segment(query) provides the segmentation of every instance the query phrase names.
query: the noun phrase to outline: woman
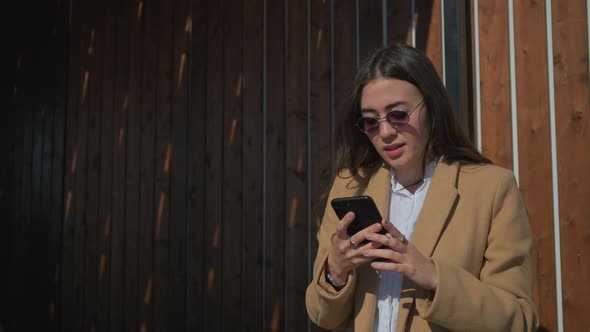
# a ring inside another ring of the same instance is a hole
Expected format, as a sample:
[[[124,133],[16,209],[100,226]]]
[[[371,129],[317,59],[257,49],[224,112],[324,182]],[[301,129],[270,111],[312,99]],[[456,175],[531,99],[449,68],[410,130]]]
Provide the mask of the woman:
[[[374,52],[360,68],[356,76],[351,107],[340,129],[338,140],[338,173],[334,180],[328,199],[366,194],[373,198],[385,219],[349,237],[346,228],[355,221],[352,211],[339,220],[328,203],[318,235],[319,248],[314,267],[313,279],[306,292],[307,310],[312,321],[321,327],[361,331],[527,331],[535,330],[538,321],[532,300],[531,235],[525,208],[512,172],[493,165],[474,148],[456,124],[448,95],[431,62],[417,50],[406,45],[398,44]],[[385,235],[378,233],[383,227]]]

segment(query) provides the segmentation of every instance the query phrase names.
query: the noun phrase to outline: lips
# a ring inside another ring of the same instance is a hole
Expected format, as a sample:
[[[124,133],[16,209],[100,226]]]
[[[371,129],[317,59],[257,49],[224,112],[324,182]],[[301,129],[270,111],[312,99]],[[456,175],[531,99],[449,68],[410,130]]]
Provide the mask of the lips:
[[[405,146],[404,144],[398,144],[394,145],[384,148],[384,150],[387,156],[392,159],[398,158],[403,153]]]

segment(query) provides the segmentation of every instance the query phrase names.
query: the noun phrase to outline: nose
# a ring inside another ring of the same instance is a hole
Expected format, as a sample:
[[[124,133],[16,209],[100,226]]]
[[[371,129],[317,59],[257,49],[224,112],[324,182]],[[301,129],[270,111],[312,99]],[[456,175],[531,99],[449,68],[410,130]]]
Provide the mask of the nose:
[[[398,132],[396,127],[392,126],[388,121],[380,121],[379,126],[379,133],[380,137],[384,140],[393,137],[397,136]]]

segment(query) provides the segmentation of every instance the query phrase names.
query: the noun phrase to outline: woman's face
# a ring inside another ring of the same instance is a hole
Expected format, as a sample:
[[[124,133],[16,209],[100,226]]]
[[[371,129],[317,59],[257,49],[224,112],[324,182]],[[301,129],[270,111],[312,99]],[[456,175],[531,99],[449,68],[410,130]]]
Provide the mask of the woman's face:
[[[362,90],[360,104],[362,117],[382,118],[377,129],[369,131],[367,135],[382,159],[398,172],[403,172],[407,170],[416,171],[422,169],[422,160],[430,132],[430,124],[423,96],[415,86],[405,81],[389,78],[378,78],[367,83]],[[384,119],[387,114],[395,110],[411,112],[408,123],[399,125],[390,123]]]

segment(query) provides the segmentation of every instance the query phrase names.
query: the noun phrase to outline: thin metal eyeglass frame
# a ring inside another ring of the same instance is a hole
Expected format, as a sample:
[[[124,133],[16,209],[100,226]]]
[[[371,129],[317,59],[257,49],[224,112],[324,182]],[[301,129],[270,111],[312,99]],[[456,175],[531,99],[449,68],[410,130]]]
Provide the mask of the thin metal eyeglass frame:
[[[390,125],[395,126],[405,125],[405,124],[409,123],[410,117],[410,115],[422,105],[424,101],[424,97],[411,111],[407,112],[402,111],[398,110],[393,110],[389,112],[383,117],[369,117],[373,119],[374,119],[378,122],[378,126],[373,127],[379,129],[380,127],[379,123],[384,122],[382,121],[387,121]],[[389,114],[396,111],[398,112],[402,112],[406,113],[407,121],[405,122],[391,122],[386,119],[389,115]],[[368,134],[368,132],[362,129],[360,125],[359,124],[364,118],[362,117],[357,120],[356,124],[355,124],[357,128],[363,132],[363,133]]]

